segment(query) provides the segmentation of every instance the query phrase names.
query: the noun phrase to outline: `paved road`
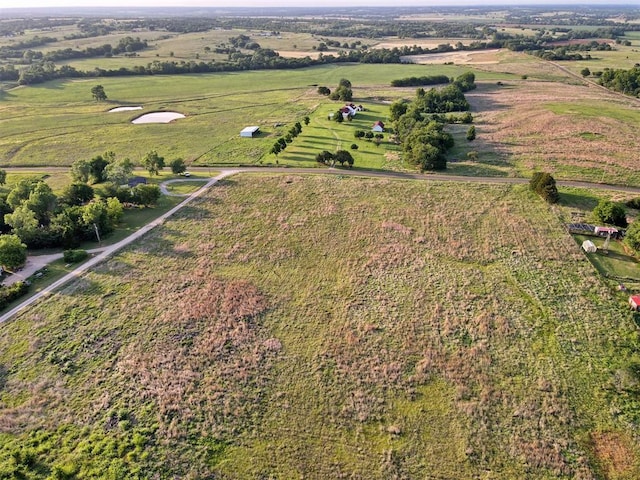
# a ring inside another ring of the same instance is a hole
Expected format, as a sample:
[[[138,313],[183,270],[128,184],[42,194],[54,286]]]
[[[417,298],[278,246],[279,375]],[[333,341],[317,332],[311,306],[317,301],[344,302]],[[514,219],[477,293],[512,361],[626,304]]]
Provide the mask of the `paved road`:
[[[526,184],[530,180],[522,178],[502,177],[476,177],[435,174],[427,174],[381,171],[352,170],[332,168],[240,167],[232,169],[222,169],[221,173],[215,177],[209,179],[203,187],[192,194],[186,197],[184,201],[155,220],[146,225],[128,237],[113,245],[92,251],[99,254],[16,307],[0,316],[0,323],[9,319],[44,296],[49,295],[56,289],[82,274],[129,244],[138,239],[157,226],[162,224],[166,219],[203,194],[213,185],[223,178],[240,173],[273,173],[334,175],[413,180],[445,182],[462,182],[492,184]],[[612,190],[640,194],[640,188],[569,181],[558,182],[558,186],[567,186],[591,189]],[[30,257],[31,266],[39,267],[32,271],[37,271],[47,263],[61,257],[61,253],[34,257]],[[192,181],[196,179],[187,178],[170,180],[164,183],[171,183],[179,181]],[[170,194],[164,185],[160,187],[165,194]],[[182,194],[173,194],[177,196]]]

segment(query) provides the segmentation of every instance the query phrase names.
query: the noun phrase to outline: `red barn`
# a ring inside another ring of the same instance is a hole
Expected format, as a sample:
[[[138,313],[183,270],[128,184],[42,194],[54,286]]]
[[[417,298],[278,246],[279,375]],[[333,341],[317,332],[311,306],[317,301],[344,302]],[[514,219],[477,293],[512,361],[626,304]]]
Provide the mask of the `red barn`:
[[[640,311],[640,295],[633,295],[629,297],[629,304],[632,310],[639,311]]]

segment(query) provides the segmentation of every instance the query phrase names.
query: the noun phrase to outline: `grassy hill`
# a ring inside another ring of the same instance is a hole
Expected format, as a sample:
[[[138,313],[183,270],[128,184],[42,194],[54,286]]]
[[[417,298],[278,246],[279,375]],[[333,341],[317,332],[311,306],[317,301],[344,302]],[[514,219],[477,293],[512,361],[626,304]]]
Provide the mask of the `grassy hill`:
[[[640,476],[640,450],[634,436],[638,423],[638,333],[623,298],[609,291],[548,207],[523,186],[430,183],[333,177],[246,175],[231,178],[138,243],[0,329],[0,478],[10,478],[17,471],[27,478],[354,478],[631,479]]]

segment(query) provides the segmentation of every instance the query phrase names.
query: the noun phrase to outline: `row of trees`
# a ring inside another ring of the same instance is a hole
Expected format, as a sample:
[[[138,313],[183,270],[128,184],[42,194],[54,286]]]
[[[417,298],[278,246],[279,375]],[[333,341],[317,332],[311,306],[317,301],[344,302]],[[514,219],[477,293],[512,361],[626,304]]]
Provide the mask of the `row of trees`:
[[[75,161],[71,167],[71,175],[74,180],[78,182],[96,184],[106,182],[110,182],[114,185],[118,186],[125,185],[133,175],[135,165],[129,158],[117,159],[115,153],[111,151],[107,151],[90,159],[80,159]],[[160,156],[156,150],[150,150],[143,158],[141,163],[151,176],[158,175],[161,170],[166,166],[164,157]],[[176,158],[168,164],[174,174],[183,173],[186,169],[186,164],[182,158]]]
[[[289,130],[287,134],[282,137],[278,138],[272,147],[269,153],[273,154],[277,157],[279,153],[286,149],[287,145],[293,142],[293,139],[297,137],[302,131],[302,126],[300,122],[296,122]],[[308,116],[304,116],[304,121],[305,125],[309,124],[310,120]]]
[[[448,84],[450,81],[449,77],[445,75],[432,75],[434,76],[411,77],[400,79],[396,79],[391,81],[391,86],[394,87],[423,86],[426,86],[442,84]]]

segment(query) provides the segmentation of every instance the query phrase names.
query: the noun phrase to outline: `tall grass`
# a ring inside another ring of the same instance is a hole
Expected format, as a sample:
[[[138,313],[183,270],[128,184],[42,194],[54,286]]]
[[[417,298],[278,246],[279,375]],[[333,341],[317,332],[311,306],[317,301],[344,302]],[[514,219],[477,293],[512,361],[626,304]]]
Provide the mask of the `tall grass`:
[[[492,186],[325,177],[247,175],[229,179],[138,243],[7,324],[0,331],[0,465],[22,446],[34,450],[43,479],[52,466],[73,463],[82,478],[97,478],[110,468],[128,478],[219,476],[223,478],[471,478],[491,472],[492,478],[597,478],[605,468],[613,479],[638,476],[639,448],[633,433],[638,422],[635,389],[636,328],[622,298],[610,292],[550,211],[523,186]]]

